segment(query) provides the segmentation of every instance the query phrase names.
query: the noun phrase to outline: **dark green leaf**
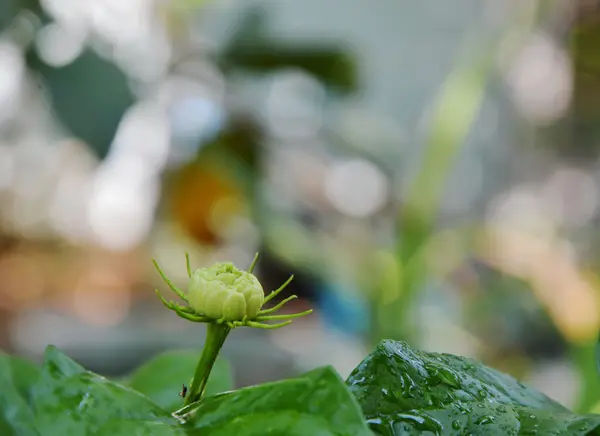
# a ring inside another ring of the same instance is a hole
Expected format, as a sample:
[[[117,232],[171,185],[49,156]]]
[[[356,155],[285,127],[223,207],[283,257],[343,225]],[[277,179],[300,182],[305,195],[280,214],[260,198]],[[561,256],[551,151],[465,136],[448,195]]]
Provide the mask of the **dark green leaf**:
[[[36,425],[43,434],[74,436],[92,434],[115,420],[138,421],[154,421],[170,424],[176,423],[169,414],[140,393],[88,371],[53,347],[49,347],[46,352],[41,376],[35,390]]]
[[[116,64],[106,59],[91,48],[86,48],[73,62],[61,67],[56,67],[46,64],[38,55],[37,50],[31,50],[28,57],[28,66],[42,82],[52,105],[53,113],[60,121],[62,125],[85,143],[102,159],[106,157],[122,117],[135,101],[128,83],[128,77]],[[83,106],[88,109],[82,111]]]
[[[34,424],[34,416],[31,407],[31,388],[38,378],[39,370],[35,365],[23,359],[9,356],[4,354],[0,354],[0,434],[8,436],[13,435],[37,435],[38,433]]]
[[[282,435],[291,436],[370,435],[371,433],[365,423],[360,408],[337,373],[331,367],[324,367],[310,372],[298,378],[241,389],[237,391],[206,398],[199,403],[192,404],[178,412],[179,416],[194,427],[188,434],[207,436],[223,435],[254,436]]]
[[[536,434],[576,436],[592,434],[600,424],[600,415],[577,416],[563,406],[537,391],[524,385],[513,378],[483,365],[475,360],[451,355],[413,351],[404,342],[382,341],[374,352],[363,361],[352,373],[348,379],[347,384],[358,400],[372,429],[383,435],[404,435],[421,434],[425,431],[440,435],[461,435],[465,434],[498,435]]]
[[[184,384],[189,385],[194,373],[199,357],[199,351],[183,350],[175,350],[162,353],[144,364],[133,373],[128,384],[134,389],[144,394],[164,409],[170,411],[174,411],[183,406],[183,400],[178,394]],[[233,384],[231,367],[225,360],[217,359],[209,378],[206,390],[206,395],[212,395],[232,389]]]

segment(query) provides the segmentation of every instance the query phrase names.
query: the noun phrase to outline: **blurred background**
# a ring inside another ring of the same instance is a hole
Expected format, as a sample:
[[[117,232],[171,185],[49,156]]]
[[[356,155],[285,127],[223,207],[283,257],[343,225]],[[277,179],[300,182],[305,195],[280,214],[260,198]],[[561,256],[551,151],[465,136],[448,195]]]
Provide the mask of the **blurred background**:
[[[289,310],[315,307],[315,314],[278,331],[236,330],[223,349],[233,366],[237,387],[277,379],[330,363],[345,377],[382,338],[404,340],[421,349],[472,356],[529,383],[579,411],[599,410],[600,386],[593,351],[600,322],[600,233],[600,0],[503,0],[278,0],[1,0],[0,5],[0,348],[37,360],[51,342],[94,371],[118,378],[163,349],[201,347],[204,326],[183,321],[160,305],[153,288],[169,291],[151,265],[155,257],[176,284],[186,287],[184,252],[188,251],[196,268],[226,259],[245,269],[258,250],[262,255],[256,271],[267,290],[276,288],[293,272],[296,278],[288,290],[301,296]]]

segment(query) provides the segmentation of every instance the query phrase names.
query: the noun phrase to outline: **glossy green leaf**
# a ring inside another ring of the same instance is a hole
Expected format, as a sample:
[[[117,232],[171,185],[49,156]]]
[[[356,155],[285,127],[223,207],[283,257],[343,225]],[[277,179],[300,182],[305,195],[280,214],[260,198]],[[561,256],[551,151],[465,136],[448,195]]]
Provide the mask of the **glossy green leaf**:
[[[154,421],[160,423],[173,424],[177,423],[170,415],[146,397],[130,388],[118,384],[98,375],[88,371],[52,346],[47,348],[41,376],[34,390],[36,419],[37,428],[44,434],[73,436],[93,434],[114,420],[139,421],[139,422]]]
[[[371,427],[376,433],[384,435],[413,435],[427,431],[437,435],[506,435],[529,434],[560,435],[579,435],[600,434],[600,415],[577,416],[563,406],[537,391],[524,385],[513,378],[483,365],[475,360],[451,355],[414,351],[405,342],[382,341],[373,353],[366,358],[352,373],[346,382],[358,400]]]
[[[187,436],[185,430],[179,425],[175,425],[162,422],[150,421],[112,420],[101,427],[98,431],[93,434],[96,436],[178,436]]]
[[[166,411],[174,411],[183,406],[183,400],[179,395],[183,384],[189,386],[200,356],[199,351],[183,350],[172,350],[160,354],[147,362],[135,371],[129,379],[128,384],[134,389],[144,394]],[[218,359],[215,363],[208,381],[206,395],[212,395],[230,390],[233,386],[232,369],[226,360]]]
[[[8,436],[13,435],[37,435],[38,433],[35,427],[33,410],[31,408],[31,401],[32,397],[31,390],[33,384],[37,381],[39,374],[39,369],[32,363],[26,360],[16,357],[12,357],[4,354],[0,354],[0,434]]]
[[[241,389],[237,391],[206,398],[199,403],[195,403],[177,412],[179,416],[194,427],[187,434],[207,436],[267,436],[271,435],[302,436],[329,436],[334,435],[359,436],[372,434],[365,423],[360,408],[339,376],[331,367],[324,367],[310,372],[298,378]]]
[[[65,355],[54,346],[50,345],[45,350],[43,367],[38,378],[38,382],[33,386],[33,400],[43,398],[51,393],[54,388],[54,384],[66,378],[79,374],[84,374],[86,369]]]
[[[64,354],[59,349],[52,345],[48,345],[45,351],[42,374],[43,376],[55,379],[59,379],[86,372],[85,368]]]

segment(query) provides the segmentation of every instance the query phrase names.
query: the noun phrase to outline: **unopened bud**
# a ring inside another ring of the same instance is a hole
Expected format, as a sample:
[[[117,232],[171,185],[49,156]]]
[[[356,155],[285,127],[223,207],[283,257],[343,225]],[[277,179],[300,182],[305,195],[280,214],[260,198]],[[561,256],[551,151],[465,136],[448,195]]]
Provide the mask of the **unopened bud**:
[[[218,263],[210,267],[198,269],[193,272],[188,288],[188,298],[190,307],[196,312],[212,319],[224,319],[228,321],[242,321],[245,317],[250,320],[256,317],[264,302],[264,291],[258,279],[251,273],[240,270],[231,263]]]

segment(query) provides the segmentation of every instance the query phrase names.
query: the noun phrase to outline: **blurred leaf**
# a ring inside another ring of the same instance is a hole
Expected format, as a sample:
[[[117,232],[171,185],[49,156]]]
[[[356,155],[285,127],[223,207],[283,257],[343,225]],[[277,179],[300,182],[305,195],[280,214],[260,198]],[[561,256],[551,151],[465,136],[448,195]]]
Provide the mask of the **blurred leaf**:
[[[311,371],[297,378],[241,389],[237,391],[206,398],[199,403],[195,403],[178,412],[194,428],[188,434],[207,436],[223,435],[254,436],[284,435],[289,436],[367,435],[371,434],[366,425],[356,402],[339,376],[330,366]]]
[[[261,5],[252,5],[237,24],[235,32],[218,60],[220,67],[227,72],[238,69],[261,73],[269,73],[275,70],[281,70],[289,68],[296,68],[301,69],[309,73],[329,87],[345,94],[355,91],[358,86],[358,74],[355,60],[351,52],[345,48],[345,44],[340,44],[319,40],[312,43],[305,43],[301,46],[286,45],[268,35],[266,31],[268,24],[268,9]]]
[[[36,426],[45,434],[67,435],[72,436],[92,434],[114,420],[139,421],[154,421],[167,424],[176,424],[175,420],[166,412],[139,393],[86,370],[54,347],[50,346],[46,350],[44,363],[41,376],[35,389]]]
[[[343,93],[349,93],[357,89],[358,83],[356,66],[353,58],[350,53],[346,52],[340,47],[312,46],[303,46],[297,47],[284,45],[273,42],[269,43],[260,42],[253,44],[242,44],[231,49],[222,62],[223,67],[229,69],[240,69],[262,73],[289,68],[295,68],[303,70],[330,87]]]
[[[19,357],[0,354],[0,364],[2,367],[2,374],[10,374],[13,383],[20,395],[31,405],[33,398],[33,394],[32,390],[40,375],[40,368],[35,364],[25,359]]]
[[[595,351],[595,361],[596,365],[597,375],[600,376],[600,334],[596,342]]]
[[[165,410],[174,411],[182,406],[183,400],[178,394],[184,384],[189,385],[194,373],[200,355],[198,351],[186,350],[175,350],[165,352],[148,361],[134,372],[129,379],[128,384],[134,389],[144,394]],[[231,367],[224,359],[217,359],[209,378],[206,390],[206,395],[212,395],[230,390],[233,386],[233,381]]]
[[[597,49],[600,39],[600,22],[595,21],[582,24],[574,28],[571,34],[571,44],[574,50],[572,52],[574,65],[578,70],[597,75],[600,74],[600,55]]]
[[[600,382],[599,365],[600,351],[597,342],[592,342],[585,344],[571,344],[570,356],[577,370],[577,374],[580,380],[579,387],[579,395],[574,410],[581,413],[586,413],[591,411],[600,400]]]
[[[6,355],[7,354],[0,354],[0,434],[4,436],[17,435],[39,435],[34,424],[35,420],[33,411],[31,407],[31,389],[33,385],[37,380],[39,375],[39,369],[32,363],[23,359]]]
[[[598,138],[600,134],[598,119],[600,119],[600,107],[597,103],[600,96],[600,54],[597,47],[600,42],[600,22],[596,19],[584,22],[574,28],[571,33],[571,56],[574,72],[574,87],[572,101],[572,117],[569,122],[573,128],[574,137],[560,148],[563,153],[583,159],[587,158],[592,159],[596,158],[598,153]]]
[[[425,431],[440,435],[468,434],[473,435],[515,435],[519,434],[576,435],[600,434],[600,415],[578,416],[543,394],[526,386],[509,376],[487,367],[472,359],[450,355],[415,351],[402,342],[382,341],[374,352],[365,359],[351,374],[347,383],[359,402],[373,431],[383,435],[420,434]]]
[[[29,53],[28,66],[40,75],[48,89],[53,108],[58,118],[74,135],[87,143],[100,158],[104,158],[109,149],[119,124],[126,110],[134,103],[133,94],[129,88],[127,76],[114,64],[102,58],[92,50],[88,49],[71,63],[63,67],[57,68],[48,65],[38,58],[36,53]]]
[[[13,24],[13,20],[21,13],[26,10],[34,13],[38,16],[43,16],[42,9],[38,0],[4,0],[0,2],[0,30],[3,31]]]

